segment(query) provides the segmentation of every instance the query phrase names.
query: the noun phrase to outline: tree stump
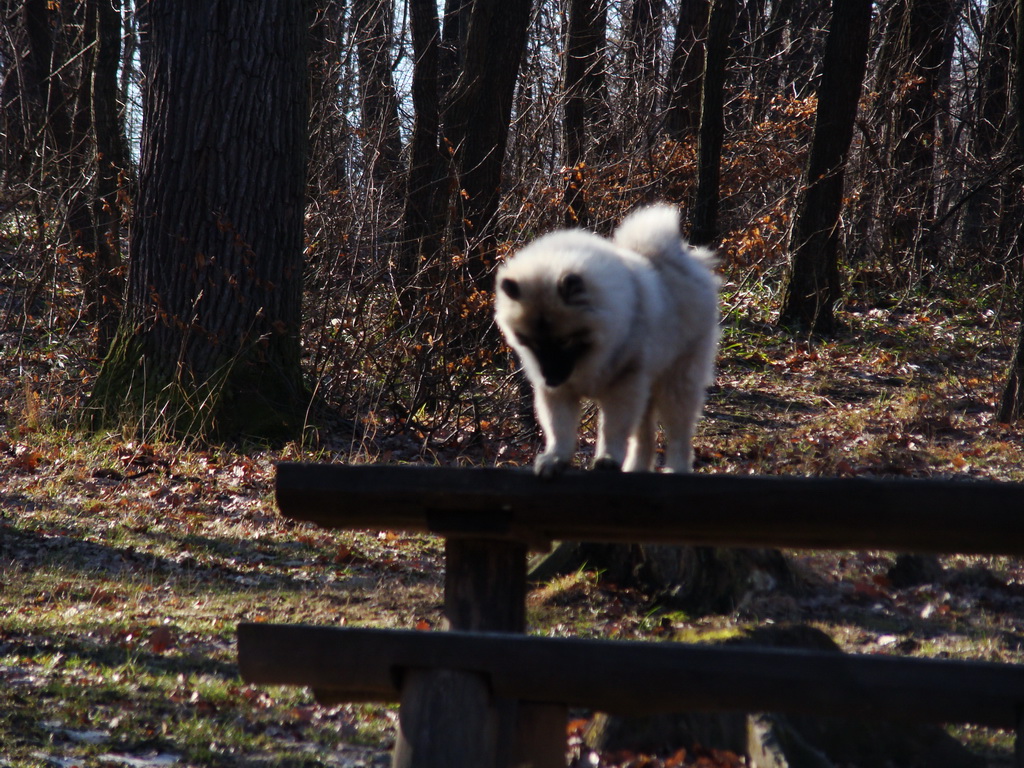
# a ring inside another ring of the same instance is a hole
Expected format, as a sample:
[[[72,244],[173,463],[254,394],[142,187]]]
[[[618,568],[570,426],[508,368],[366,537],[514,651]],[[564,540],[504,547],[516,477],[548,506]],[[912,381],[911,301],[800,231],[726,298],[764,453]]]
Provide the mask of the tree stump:
[[[534,562],[529,574],[530,581],[541,582],[585,568],[599,571],[601,581],[637,588],[659,605],[697,615],[732,612],[748,592],[772,589],[792,590],[800,586],[800,578],[793,573],[783,555],[777,549],[737,549],[664,545],[631,545],[560,542],[553,552]]]

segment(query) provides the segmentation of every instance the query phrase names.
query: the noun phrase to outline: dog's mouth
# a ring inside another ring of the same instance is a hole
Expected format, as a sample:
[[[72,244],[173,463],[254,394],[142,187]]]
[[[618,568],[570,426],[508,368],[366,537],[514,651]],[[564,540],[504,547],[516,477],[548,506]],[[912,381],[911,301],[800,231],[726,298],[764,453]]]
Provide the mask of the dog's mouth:
[[[546,385],[551,388],[557,387],[564,383],[570,378],[578,363],[589,351],[589,345],[585,343],[574,343],[567,345],[547,345],[539,346],[533,351],[537,358]]]
[[[560,386],[570,378],[578,363],[591,349],[590,334],[586,331],[578,331],[565,336],[552,334],[547,323],[541,319],[533,334],[517,333],[516,338],[536,359],[546,385],[550,388]]]

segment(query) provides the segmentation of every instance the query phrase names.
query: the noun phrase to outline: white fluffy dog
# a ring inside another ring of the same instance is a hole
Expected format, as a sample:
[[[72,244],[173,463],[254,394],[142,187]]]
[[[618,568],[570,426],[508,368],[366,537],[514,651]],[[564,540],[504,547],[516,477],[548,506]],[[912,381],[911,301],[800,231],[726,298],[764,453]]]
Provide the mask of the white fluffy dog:
[[[713,380],[718,334],[718,279],[711,270],[712,252],[687,245],[680,237],[678,209],[664,204],[636,210],[622,222],[610,240],[579,230],[558,231],[539,238],[503,264],[497,275],[496,320],[510,346],[516,351],[534,388],[536,413],[546,438],[546,448],[536,459],[535,472],[548,477],[567,468],[576,449],[581,399],[595,400],[601,412],[594,468],[642,471],[655,469],[657,422],[664,428],[665,468],[675,472],[690,472],[693,460],[692,440],[708,386]]]

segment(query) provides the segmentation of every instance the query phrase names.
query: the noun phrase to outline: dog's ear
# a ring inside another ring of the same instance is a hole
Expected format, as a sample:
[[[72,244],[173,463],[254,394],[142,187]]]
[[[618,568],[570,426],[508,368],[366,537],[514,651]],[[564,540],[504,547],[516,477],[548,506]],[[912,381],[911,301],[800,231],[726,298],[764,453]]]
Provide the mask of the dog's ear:
[[[565,304],[574,305],[581,305],[586,303],[586,286],[582,276],[576,273],[570,272],[562,276],[558,283],[557,290],[559,295]]]
[[[518,282],[511,278],[503,278],[500,283],[500,289],[510,298],[517,301],[521,295],[521,290]]]

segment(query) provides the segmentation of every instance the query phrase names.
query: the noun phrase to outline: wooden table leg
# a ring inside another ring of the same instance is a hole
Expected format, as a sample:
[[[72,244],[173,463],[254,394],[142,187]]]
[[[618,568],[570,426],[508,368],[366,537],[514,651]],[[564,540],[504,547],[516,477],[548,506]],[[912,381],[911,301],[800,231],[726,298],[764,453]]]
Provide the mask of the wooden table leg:
[[[399,714],[399,726],[392,764],[394,768],[490,768],[497,765],[498,717],[485,677],[471,672],[452,670],[407,670],[403,682]]]
[[[489,693],[485,677],[469,672],[413,672],[403,683],[399,733],[394,756],[393,768],[427,768],[470,765],[480,768],[563,768],[566,764],[566,709],[562,706],[494,699]],[[524,543],[449,537],[446,546],[445,613],[451,629],[464,631],[524,633],[525,621],[527,547]],[[473,757],[452,755],[451,750],[463,752]]]

